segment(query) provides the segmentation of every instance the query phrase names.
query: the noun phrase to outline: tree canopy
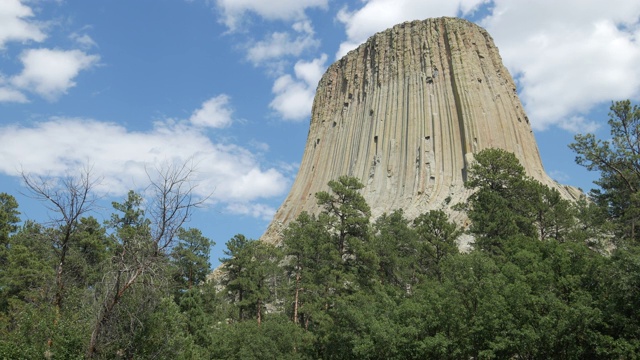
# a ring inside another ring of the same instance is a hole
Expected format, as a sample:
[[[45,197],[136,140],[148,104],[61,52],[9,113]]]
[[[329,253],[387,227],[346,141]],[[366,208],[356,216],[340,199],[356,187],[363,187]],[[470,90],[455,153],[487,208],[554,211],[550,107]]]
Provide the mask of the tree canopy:
[[[42,224],[20,218],[19,204],[12,195],[0,192],[0,359],[120,359],[428,359],[635,359],[640,351],[640,253],[636,226],[638,183],[638,106],[623,102],[612,105],[612,139],[605,141],[588,134],[575,137],[578,162],[600,173],[599,187],[588,198],[573,202],[527,176],[515,155],[499,149],[486,149],[476,154],[465,186],[473,192],[467,202],[455,206],[469,217],[465,229],[451,220],[443,210],[431,210],[409,220],[401,208],[372,220],[370,208],[361,193],[361,181],[346,175],[328,183],[328,191],[315,194],[319,205],[314,213],[303,212],[283,230],[281,244],[270,244],[238,234],[227,240],[221,267],[212,275],[209,258],[213,241],[198,229],[185,226],[197,202],[191,195],[190,170],[177,167],[178,173],[160,171],[152,192],[145,195],[130,191],[122,201],[114,201],[111,213],[93,217],[85,207],[92,198],[89,177],[68,178],[61,189],[28,177],[36,197],[57,214],[57,222]],[[458,251],[461,238],[473,238],[473,246],[466,252]]]
[[[619,237],[637,242],[640,238],[638,227],[640,223],[640,106],[631,104],[630,100],[625,100],[612,103],[609,114],[609,121],[611,140],[598,139],[594,134],[578,134],[570,147],[576,154],[576,163],[592,171],[599,171],[600,177],[595,183],[600,187],[591,191],[591,198],[600,206],[607,211],[612,220],[617,224],[617,233]]]

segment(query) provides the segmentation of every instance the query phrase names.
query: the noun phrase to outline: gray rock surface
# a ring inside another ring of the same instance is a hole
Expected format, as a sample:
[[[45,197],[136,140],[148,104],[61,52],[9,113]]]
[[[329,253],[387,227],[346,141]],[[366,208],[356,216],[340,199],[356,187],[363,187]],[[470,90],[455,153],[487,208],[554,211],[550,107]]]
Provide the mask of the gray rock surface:
[[[576,189],[558,184],[545,174],[531,126],[518,97],[514,81],[504,65],[491,36],[482,28],[465,20],[453,18],[437,18],[404,23],[374,35],[363,44],[329,67],[319,83],[314,101],[308,138],[297,178],[262,239],[274,243],[279,241],[281,229],[297,217],[300,211],[317,212],[315,192],[327,190],[327,182],[342,175],[356,176],[366,185],[362,192],[372,209],[372,219],[401,207],[409,219],[431,209],[443,209],[464,225],[465,218],[451,209],[453,205],[466,199],[470,193],[463,187],[467,167],[476,152],[489,147],[503,148],[516,154],[530,176],[547,185],[556,188],[567,198],[576,198],[581,193]]]

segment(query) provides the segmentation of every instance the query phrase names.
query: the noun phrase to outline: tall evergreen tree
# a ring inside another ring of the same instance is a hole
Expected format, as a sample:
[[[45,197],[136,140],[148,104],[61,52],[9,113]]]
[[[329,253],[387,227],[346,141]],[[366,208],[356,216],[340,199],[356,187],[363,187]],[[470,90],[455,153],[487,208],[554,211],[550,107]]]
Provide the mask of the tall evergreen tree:
[[[292,316],[294,323],[300,323],[307,329],[315,323],[323,321],[328,304],[332,302],[332,296],[339,285],[336,282],[342,261],[341,257],[326,226],[313,215],[303,212],[285,230],[283,234],[284,253],[287,257],[287,264],[285,269],[292,280]]]
[[[177,269],[176,279],[181,289],[190,289],[203,283],[211,270],[211,266],[209,262],[209,256],[211,247],[215,244],[209,239],[203,236],[200,230],[193,228],[186,230],[181,228],[177,234],[178,243],[172,250],[171,255],[173,262]]]
[[[413,223],[418,239],[418,259],[421,266],[421,272],[441,280],[442,276],[441,268],[441,263],[446,256],[453,254],[458,253],[458,246],[456,240],[462,233],[455,223],[450,222],[446,214],[440,210],[433,210],[417,217]]]
[[[483,250],[498,254],[504,252],[503,245],[505,240],[515,236],[536,237],[536,231],[533,219],[534,208],[531,200],[535,194],[535,188],[531,180],[526,177],[525,172],[515,155],[504,150],[491,148],[480,151],[476,154],[474,163],[469,168],[469,178],[464,187],[476,190],[469,198],[468,203],[460,207],[466,210],[471,222],[470,230],[476,237],[475,245]]]
[[[18,229],[18,224],[20,221],[17,201],[13,196],[6,193],[0,193],[0,247],[6,247],[8,241],[9,235],[17,231]]]
[[[350,243],[352,239],[362,241],[367,235],[370,213],[370,209],[364,198],[358,191],[365,186],[356,178],[346,176],[342,176],[335,180],[329,181],[328,185],[331,189],[331,193],[323,191],[316,194],[318,205],[323,208],[323,214],[326,219],[328,225],[336,235],[336,247],[342,256],[349,255],[354,249],[350,248]]]
[[[7,253],[9,245],[9,237],[18,230],[18,224],[20,221],[17,201],[14,197],[6,193],[0,193],[0,276],[2,276],[2,272],[7,270]]]
[[[377,254],[378,260],[378,272],[377,276],[383,284],[395,285],[405,291],[407,286],[415,282],[417,270],[416,256],[419,250],[415,230],[409,226],[410,221],[404,217],[403,209],[399,209],[389,214],[384,214],[375,221],[374,226],[373,245]]]
[[[358,191],[365,186],[355,177],[342,176],[335,180],[329,181],[330,192],[318,192],[316,196],[319,206],[323,207],[319,218],[328,228],[333,235],[335,246],[342,259],[343,273],[345,277],[342,282],[346,284],[357,282],[364,284],[374,277],[372,273],[374,269],[372,265],[376,262],[375,253],[370,243],[370,229],[369,225],[370,215],[370,209],[364,198]]]
[[[247,294],[254,287],[246,275],[248,265],[251,260],[249,249],[250,244],[256,240],[248,239],[243,234],[237,234],[226,243],[226,250],[222,251],[227,257],[218,259],[224,266],[225,273],[222,282],[232,302],[238,304],[238,320],[244,320],[246,316],[246,307],[245,305]]]
[[[223,252],[229,257],[220,259],[226,270],[225,278],[223,282],[232,302],[238,307],[238,320],[256,319],[259,325],[265,315],[266,304],[272,301],[278,302],[276,295],[278,289],[277,282],[280,272],[278,265],[281,259],[281,252],[272,245],[259,241],[246,239],[243,235],[235,235],[227,244],[227,249]]]
[[[577,154],[576,162],[591,171],[599,171],[601,177],[595,182],[600,188],[591,191],[590,195],[594,201],[607,211],[610,217],[617,225],[617,234],[624,239],[630,239],[637,242],[640,238],[640,106],[631,104],[630,100],[625,100],[612,103],[609,115],[609,123],[611,135],[611,140],[598,140],[594,134],[580,134],[575,136],[575,142],[568,146]]]

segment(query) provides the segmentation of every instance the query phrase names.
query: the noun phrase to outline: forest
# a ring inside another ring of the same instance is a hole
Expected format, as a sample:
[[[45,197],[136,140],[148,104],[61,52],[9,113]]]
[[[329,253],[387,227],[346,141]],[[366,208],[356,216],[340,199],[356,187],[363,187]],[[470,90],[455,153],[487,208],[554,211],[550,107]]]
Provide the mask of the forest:
[[[209,262],[211,242],[199,229],[187,228],[189,216],[200,204],[191,196],[190,169],[178,166],[158,171],[145,198],[132,190],[124,200],[112,203],[112,213],[103,224],[93,217],[92,180],[88,172],[53,182],[24,175],[25,188],[55,214],[53,223],[21,222],[19,205],[11,194],[0,193],[0,359],[531,359],[636,359],[640,354],[640,108],[627,100],[612,103],[609,122],[612,137],[603,141],[592,134],[578,135],[570,146],[577,163],[599,174],[595,189],[577,202],[566,201],[559,193],[529,178],[513,153],[491,148],[475,153],[475,162],[469,167],[465,187],[474,191],[467,202],[453,206],[470,220],[466,228],[459,227],[441,210],[432,210],[409,221],[400,209],[372,220],[370,208],[358,191],[364,186],[357,178],[343,176],[328,183],[329,191],[317,193],[318,214],[303,213],[284,230],[282,242],[276,246],[238,234],[227,241],[221,267],[214,272]],[[461,235],[475,238],[470,251],[461,252],[457,245]]]

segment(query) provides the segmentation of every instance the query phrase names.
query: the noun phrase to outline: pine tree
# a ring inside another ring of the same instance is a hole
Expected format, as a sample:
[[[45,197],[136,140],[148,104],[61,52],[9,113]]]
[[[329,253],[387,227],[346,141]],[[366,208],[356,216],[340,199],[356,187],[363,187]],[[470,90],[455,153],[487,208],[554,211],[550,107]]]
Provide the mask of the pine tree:
[[[327,227],[333,236],[335,246],[342,260],[343,274],[343,280],[336,280],[348,286],[354,283],[366,284],[372,279],[376,260],[374,251],[370,242],[370,229],[369,225],[370,215],[370,209],[364,198],[359,192],[364,186],[357,178],[342,176],[335,180],[329,181],[330,192],[318,192],[316,196],[318,204],[323,208],[319,218]]]
[[[576,135],[575,140],[569,147],[577,154],[576,162],[591,171],[600,171],[600,177],[595,183],[601,188],[590,191],[590,197],[606,211],[610,218],[617,226],[617,233],[621,239],[628,239],[637,242],[640,238],[640,106],[631,104],[629,100],[612,103],[609,115],[609,123],[611,134],[611,140],[607,141],[596,138],[594,134],[582,134]]]

